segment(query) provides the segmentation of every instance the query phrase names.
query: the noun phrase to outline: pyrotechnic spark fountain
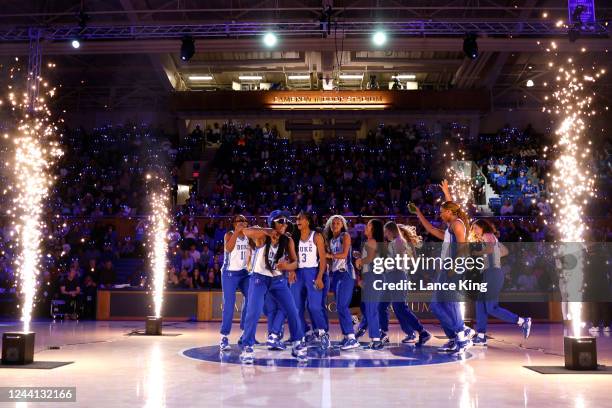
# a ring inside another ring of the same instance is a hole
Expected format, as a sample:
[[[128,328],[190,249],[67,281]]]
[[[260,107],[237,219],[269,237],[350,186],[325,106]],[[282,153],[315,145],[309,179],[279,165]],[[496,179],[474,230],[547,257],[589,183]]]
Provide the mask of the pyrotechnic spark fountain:
[[[556,225],[561,243],[584,243],[585,226],[583,210],[588,201],[594,194],[594,184],[595,176],[588,170],[587,161],[590,154],[589,141],[585,139],[585,131],[588,127],[587,118],[593,116],[596,112],[590,108],[594,94],[586,89],[588,82],[595,82],[606,70],[587,70],[571,58],[567,59],[565,63],[560,63],[556,45],[553,41],[546,51],[554,57],[548,65],[555,74],[552,97],[553,103],[551,107],[543,109],[557,117],[560,124],[556,130],[557,141],[553,148],[557,153],[551,177],[551,200],[555,213]],[[574,253],[578,263],[573,273],[568,273],[563,277],[565,290],[575,295],[582,293],[583,279],[583,257]],[[582,303],[573,299],[568,304],[569,311],[566,318],[572,322],[572,332],[574,336],[580,336]]]
[[[449,189],[454,200],[469,214],[469,204],[472,192],[473,182],[472,178],[464,173],[461,168],[455,168],[456,161],[464,162],[466,159],[464,150],[460,149],[456,152],[459,157],[457,160],[454,151],[449,154],[451,163],[451,166],[447,167],[446,172],[449,185]]]
[[[8,104],[4,104],[15,121],[16,128],[12,137],[14,154],[13,159],[5,163],[13,177],[13,182],[9,189],[13,194],[13,207],[6,212],[13,217],[13,227],[17,235],[17,248],[16,265],[20,291],[23,301],[21,308],[24,332],[29,332],[33,305],[35,300],[37,278],[39,273],[44,224],[43,215],[45,200],[55,179],[50,173],[55,161],[62,153],[55,138],[57,129],[51,118],[51,112],[46,103],[46,99],[54,96],[55,89],[49,89],[47,83],[41,78],[35,78],[46,90],[42,95],[30,100],[27,90],[20,90],[18,84],[20,79],[21,68],[12,68],[9,76],[11,83],[8,87],[9,92],[7,96]],[[33,79],[28,80],[29,85]]]
[[[451,151],[448,155],[452,164],[446,169],[449,190],[454,201],[462,207],[466,214],[469,214],[469,204],[471,196],[473,182],[471,177],[465,174],[462,168],[460,168],[461,164],[465,161],[465,151],[459,148],[457,152],[460,162],[456,162],[455,152]],[[465,320],[465,302],[459,302],[460,311],[462,320]],[[454,167],[455,163],[459,168]],[[444,157],[448,156],[445,152]],[[469,229],[469,225],[465,227]]]
[[[168,235],[169,219],[168,201],[170,196],[168,186],[164,179],[157,175],[147,174],[147,180],[151,187],[149,195],[150,202],[149,235],[149,244],[152,251],[149,251],[150,265],[153,276],[153,294],[155,317],[160,319],[163,302],[163,291],[167,266]]]

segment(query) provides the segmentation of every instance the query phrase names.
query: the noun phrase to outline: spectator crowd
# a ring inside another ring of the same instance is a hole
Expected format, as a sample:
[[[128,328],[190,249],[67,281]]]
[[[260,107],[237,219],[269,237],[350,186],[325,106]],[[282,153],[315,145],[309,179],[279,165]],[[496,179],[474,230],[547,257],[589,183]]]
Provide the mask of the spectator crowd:
[[[502,242],[540,242],[553,240],[549,187],[545,181],[551,165],[550,160],[542,155],[543,139],[529,128],[523,131],[506,126],[497,135],[481,135],[477,141],[469,139],[469,129],[457,123],[439,124],[429,127],[423,123],[395,126],[380,126],[370,131],[365,139],[356,141],[343,139],[297,142],[282,138],[273,126],[248,126],[227,123],[196,130],[181,142],[147,126],[107,126],[89,131],[67,128],[64,133],[65,153],[58,165],[59,175],[50,199],[47,213],[56,215],[48,219],[43,262],[38,294],[40,307],[48,310],[50,299],[77,300],[80,314],[93,316],[97,289],[119,284],[146,289],[149,283],[146,264],[146,184],[144,175],[153,166],[162,164],[171,171],[172,181],[176,189],[178,169],[183,161],[196,158],[211,143],[218,146],[213,165],[215,179],[212,191],[191,194],[185,203],[173,207],[174,221],[169,236],[170,264],[166,280],[167,289],[220,289],[224,234],[229,230],[231,215],[243,213],[253,222],[262,225],[261,217],[278,208],[284,208],[295,214],[302,210],[311,212],[320,227],[331,213],[348,217],[355,249],[360,246],[368,217],[393,218],[416,225],[408,216],[407,203],[414,202],[430,217],[435,217],[441,194],[438,184],[445,174],[451,152],[463,150],[469,153],[467,160],[475,160],[489,183],[502,198],[492,207],[500,217],[494,218]],[[0,296],[14,296],[14,232],[7,217],[0,221]],[[597,173],[600,192],[609,186],[611,170],[610,145],[605,145],[595,151],[591,165]],[[508,283],[508,287],[538,289],[546,287],[542,273],[535,270]],[[593,227],[593,235],[600,241],[610,241],[612,232],[605,222]],[[130,219],[130,233],[120,233],[108,217]],[[593,205],[593,215],[609,217],[609,206]],[[130,259],[139,259],[127,274],[121,271]],[[532,264],[537,265],[537,254],[533,254]]]

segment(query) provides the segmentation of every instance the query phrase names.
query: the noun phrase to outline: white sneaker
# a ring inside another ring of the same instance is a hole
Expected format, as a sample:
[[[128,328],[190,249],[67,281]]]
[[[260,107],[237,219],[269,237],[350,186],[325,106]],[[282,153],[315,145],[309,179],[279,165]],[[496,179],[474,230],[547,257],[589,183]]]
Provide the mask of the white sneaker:
[[[466,339],[471,341],[476,335],[477,334],[475,330],[467,326],[464,326],[464,331],[465,337]]]
[[[241,363],[246,364],[253,364],[254,362],[255,354],[253,348],[249,346],[245,346],[240,356],[240,359]]]

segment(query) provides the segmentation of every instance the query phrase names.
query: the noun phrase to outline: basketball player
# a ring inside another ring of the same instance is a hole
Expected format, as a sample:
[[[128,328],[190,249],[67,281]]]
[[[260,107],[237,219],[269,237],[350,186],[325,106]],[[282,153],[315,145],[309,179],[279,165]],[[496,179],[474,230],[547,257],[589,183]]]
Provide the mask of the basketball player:
[[[442,260],[449,258],[455,258],[459,256],[466,250],[468,218],[466,214],[458,204],[452,201],[445,201],[440,208],[440,217],[446,226],[445,230],[434,227],[414,204],[409,205],[410,212],[416,214],[420,222],[428,233],[443,241],[441,256]],[[448,352],[454,355],[462,355],[471,345],[471,329],[466,328],[461,313],[459,302],[451,299],[439,291],[435,291],[430,306],[432,311],[438,319],[449,341],[437,350],[441,352]],[[440,283],[450,282],[459,278],[454,271],[440,270],[436,279]]]
[[[267,346],[269,350],[283,350],[286,348],[285,344],[282,340],[284,336],[284,322],[287,316],[277,300],[269,293],[265,296],[264,309],[267,319],[268,331]],[[299,232],[296,225],[290,222],[287,223],[286,233],[293,238],[294,242],[300,238],[294,235]],[[295,282],[295,270],[287,271],[288,284]]]
[[[273,296],[287,316],[292,345],[292,355],[301,361],[305,361],[307,357],[307,349],[303,339],[304,335],[297,309],[289,288],[286,275],[282,271],[294,270],[297,266],[297,258],[295,252],[293,240],[285,233],[288,221],[287,215],[276,209],[269,216],[267,220],[268,228],[251,227],[243,230],[243,234],[255,242],[255,250],[252,256],[252,273],[249,284],[248,301],[248,307],[245,319],[243,339],[243,350],[240,358],[243,363],[251,365],[254,361],[254,353],[255,335],[259,318],[263,310],[265,297],[268,293]]]
[[[360,258],[355,261],[356,268],[361,270],[362,276],[362,287],[367,288],[372,297],[376,294],[373,288],[376,277],[372,270],[372,264],[376,257],[386,256],[386,249],[384,243],[384,234],[383,223],[377,219],[373,219],[368,222],[364,234],[367,239],[363,246]],[[370,298],[363,302],[369,337],[371,341],[368,348],[374,350],[381,350],[385,347],[381,340],[381,335],[379,317],[379,302],[375,299]]]
[[[348,230],[347,223],[344,217],[340,215],[333,215],[328,220],[325,226],[324,235],[329,252],[326,254],[326,258],[331,261],[331,278],[330,289],[335,295],[338,316],[342,333],[344,337],[340,344],[341,350],[348,350],[357,348],[360,346],[355,336],[352,318],[350,310],[350,303],[352,298],[355,281],[355,275],[351,259],[351,238],[347,231]]]
[[[323,295],[325,286],[324,277],[327,267],[324,241],[322,235],[314,230],[313,220],[310,214],[305,212],[299,212],[296,221],[299,232],[296,278],[295,282],[290,285],[290,289],[297,307],[302,326],[306,333],[306,341],[312,340],[304,315],[307,306],[313,327],[313,332],[320,339],[321,348],[325,349],[329,348],[330,343],[323,299]]]
[[[247,308],[247,298],[249,283],[249,273],[247,270],[247,264],[250,253],[250,245],[249,240],[242,231],[247,225],[247,219],[242,215],[235,215],[233,222],[233,231],[228,231],[224,237],[224,249],[225,253],[223,262],[221,279],[222,283],[223,304],[222,321],[220,332],[222,337],[220,343],[220,351],[225,351],[231,348],[228,338],[231,329],[236,298],[236,291],[239,290],[243,295],[243,304],[240,325],[242,330],[244,327],[244,321]]]
[[[474,241],[483,243],[482,249],[478,250],[472,251],[472,256],[484,256],[484,260],[485,268],[483,272],[483,282],[487,282],[487,293],[479,293],[480,297],[476,302],[476,327],[477,335],[473,340],[473,345],[483,346],[487,345],[486,333],[488,314],[506,322],[517,324],[522,330],[525,339],[529,338],[531,327],[531,318],[527,317],[523,318],[506,309],[499,306],[498,299],[504,283],[504,272],[501,268],[501,257],[506,256],[508,252],[505,246],[498,242],[495,232],[495,228],[490,222],[483,219],[478,219],[472,223],[471,230]]]
[[[401,342],[406,344],[411,343],[416,341],[415,331],[419,332],[419,339],[415,346],[421,346],[431,339],[431,334],[426,331],[416,316],[410,309],[405,300],[392,302],[382,301],[379,305],[379,311],[381,330],[381,338],[384,343],[388,343],[389,318],[388,311],[389,305],[391,305],[403,331],[407,335]],[[394,221],[390,221],[385,224],[384,228],[386,237],[389,242],[388,247],[388,257],[394,258],[398,255],[401,257],[408,255],[413,256],[414,254],[411,247],[402,234],[398,225]],[[388,279],[394,282],[399,282],[408,278],[405,270],[393,270],[388,273]]]

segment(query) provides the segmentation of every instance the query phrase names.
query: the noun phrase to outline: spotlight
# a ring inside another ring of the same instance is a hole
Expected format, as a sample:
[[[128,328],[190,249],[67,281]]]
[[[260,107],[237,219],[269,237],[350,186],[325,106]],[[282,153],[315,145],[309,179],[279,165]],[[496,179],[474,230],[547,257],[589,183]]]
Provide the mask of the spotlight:
[[[477,58],[478,56],[477,36],[473,33],[466,33],[463,44],[463,51],[467,57],[473,60]]]
[[[582,5],[577,5],[574,9],[571,16],[571,20],[572,26],[569,28],[568,33],[569,41],[573,43],[580,38],[581,33],[582,29],[582,15],[586,8]]]
[[[71,46],[75,49],[76,49],[80,48],[80,44],[81,46],[79,39],[73,39],[71,42]]]
[[[385,32],[381,31],[377,31],[373,34],[372,39],[374,45],[379,47],[385,44],[387,40],[387,36]]]
[[[269,32],[264,35],[263,40],[264,44],[268,47],[272,47],[276,45],[278,40],[276,35],[274,33],[270,32]]]
[[[88,15],[83,11],[85,10],[80,10],[77,16],[78,23],[81,30],[84,30],[86,27],[90,19],[89,15]]]
[[[195,53],[195,44],[193,38],[189,36],[187,36],[182,39],[182,43],[180,51],[180,56],[181,60],[185,61],[189,61]]]
[[[580,38],[581,33],[579,28],[570,28],[568,31],[568,37],[570,42],[572,43],[576,41]]]
[[[526,86],[529,87],[533,87],[534,85],[534,84],[533,80],[530,79],[526,81]]]

